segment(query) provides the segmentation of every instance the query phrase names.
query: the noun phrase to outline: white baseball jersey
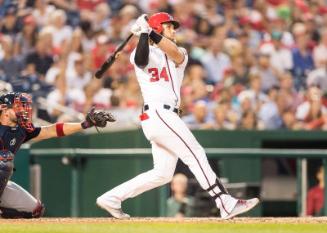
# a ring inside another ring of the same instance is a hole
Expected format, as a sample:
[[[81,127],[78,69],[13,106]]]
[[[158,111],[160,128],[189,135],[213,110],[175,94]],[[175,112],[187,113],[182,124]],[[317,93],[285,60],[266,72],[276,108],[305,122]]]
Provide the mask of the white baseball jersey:
[[[180,97],[180,91],[184,75],[184,71],[188,60],[186,49],[179,47],[180,50],[184,53],[185,57],[183,63],[177,66],[161,49],[155,46],[149,46],[149,62],[147,66],[142,69],[135,65],[134,60],[136,48],[132,53],[130,57],[130,62],[134,64],[136,76],[140,86],[142,95],[145,103],[162,103],[167,104],[174,107],[179,107],[181,98]]]

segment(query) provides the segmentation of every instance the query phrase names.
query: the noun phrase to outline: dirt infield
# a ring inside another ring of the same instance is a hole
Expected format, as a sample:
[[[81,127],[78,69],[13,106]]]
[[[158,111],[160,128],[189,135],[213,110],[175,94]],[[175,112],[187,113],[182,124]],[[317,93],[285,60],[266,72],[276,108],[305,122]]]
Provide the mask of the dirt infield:
[[[69,224],[80,223],[84,224],[91,223],[119,223],[117,224],[126,223],[147,223],[151,222],[156,223],[177,223],[175,222],[184,223],[218,223],[216,224],[223,223],[223,224],[230,223],[246,223],[244,224],[267,223],[290,224],[307,223],[314,224],[327,223],[327,217],[308,217],[276,218],[253,218],[249,217],[247,218],[235,218],[231,220],[223,220],[219,218],[185,218],[181,219],[171,218],[131,218],[127,220],[119,220],[111,218],[52,218],[30,219],[0,219],[0,224],[11,223],[20,224],[18,223],[26,224],[24,223],[47,224],[52,223],[59,224]]]

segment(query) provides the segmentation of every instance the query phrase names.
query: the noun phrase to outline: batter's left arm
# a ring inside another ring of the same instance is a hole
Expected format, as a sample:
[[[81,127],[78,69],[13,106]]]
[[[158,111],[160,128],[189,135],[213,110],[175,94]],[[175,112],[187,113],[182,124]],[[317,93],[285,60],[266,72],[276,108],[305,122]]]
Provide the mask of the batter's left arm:
[[[157,44],[160,49],[167,54],[167,56],[177,64],[177,65],[182,64],[185,58],[185,57],[184,53],[180,50],[176,44],[170,40],[164,37],[162,37],[162,40]]]
[[[169,58],[174,61],[177,65],[182,64],[185,58],[185,54],[181,51],[175,43],[169,39],[157,33],[153,30],[152,30],[149,35],[149,38],[155,43],[156,43],[159,48],[165,53],[166,53]]]

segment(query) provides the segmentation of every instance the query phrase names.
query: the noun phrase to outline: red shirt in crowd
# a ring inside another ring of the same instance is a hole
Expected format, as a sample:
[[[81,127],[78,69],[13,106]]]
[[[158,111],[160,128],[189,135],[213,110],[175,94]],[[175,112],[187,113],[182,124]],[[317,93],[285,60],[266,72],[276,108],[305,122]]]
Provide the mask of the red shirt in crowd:
[[[324,205],[324,188],[323,188],[318,185],[313,187],[309,190],[307,197],[307,215],[313,216],[317,215],[321,215],[322,209]]]
[[[105,1],[103,0],[77,0],[77,5],[80,10],[88,10],[93,11],[96,6],[101,3]]]

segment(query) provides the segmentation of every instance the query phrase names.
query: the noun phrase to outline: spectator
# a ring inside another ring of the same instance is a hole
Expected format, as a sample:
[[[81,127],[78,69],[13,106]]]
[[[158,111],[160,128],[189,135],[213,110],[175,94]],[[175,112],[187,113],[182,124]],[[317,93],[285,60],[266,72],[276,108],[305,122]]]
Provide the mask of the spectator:
[[[250,71],[250,73],[256,73],[260,76],[261,80],[261,89],[263,92],[267,92],[268,90],[274,86],[279,86],[279,81],[270,65],[270,56],[271,52],[263,50],[259,52],[257,60],[257,66],[253,67]]]
[[[239,118],[237,113],[231,109],[230,102],[225,101],[221,101],[217,107],[215,108],[214,109],[214,121],[213,128],[216,129],[221,129],[232,130],[236,129],[237,125],[238,118]]]
[[[202,80],[206,80],[206,71],[203,66],[200,62],[195,62],[197,63],[189,64],[186,70],[186,76],[183,81],[184,81],[184,85],[191,85],[193,81],[198,79]]]
[[[297,130],[301,129],[301,124],[296,120],[294,112],[290,110],[289,110],[282,113],[282,118],[283,122],[282,123],[282,127],[280,128],[284,129],[293,130]]]
[[[52,31],[53,45],[55,50],[58,51],[67,48],[71,38],[72,34],[72,28],[68,25],[66,25],[67,16],[66,15],[65,11],[61,10],[55,10],[55,11],[51,13],[50,19],[50,23]]]
[[[32,15],[29,15],[24,17],[23,22],[23,27],[22,31],[18,34],[15,43],[14,54],[19,58],[25,58],[25,56],[29,53],[33,52],[35,48],[37,37],[37,27],[35,19]]]
[[[6,8],[4,17],[0,27],[0,32],[9,36],[14,40],[17,35],[21,30],[21,24],[17,15],[17,6],[12,4],[13,5],[10,5]]]
[[[245,101],[249,100],[251,105],[250,104],[251,109],[257,112],[260,108],[262,104],[268,100],[267,96],[261,91],[261,85],[262,81],[260,76],[256,73],[252,73],[254,74],[250,74],[250,88],[243,91],[239,93],[238,98],[239,102],[241,105]],[[249,109],[244,109],[247,110],[251,110]]]
[[[93,24],[92,26],[94,31],[109,31],[110,24],[110,20],[109,15],[110,17],[111,11],[110,6],[106,3],[101,3],[95,7],[94,17]]]
[[[297,90],[301,90],[305,89],[305,86],[306,76],[314,67],[314,65],[312,55],[308,47],[309,40],[309,36],[306,31],[306,29],[304,25],[300,23],[296,23],[293,27],[293,32],[295,39],[295,48],[292,49],[292,54],[293,64],[292,73],[294,77],[294,81],[295,87]]]
[[[325,68],[325,67],[327,63],[327,27],[324,27],[321,31],[321,37],[319,45],[314,48],[313,53],[314,65],[315,63],[316,68]]]
[[[303,20],[302,20],[305,25],[307,33],[309,36],[309,43],[308,45],[310,50],[312,50],[318,43],[320,39],[320,33],[317,27],[314,17],[311,13],[301,15],[303,16]],[[310,3],[310,5],[314,5],[314,3]]]
[[[40,27],[42,27],[48,25],[50,22],[50,17],[52,13],[56,8],[52,5],[48,4],[48,1],[46,0],[35,0],[34,7],[32,13],[32,14],[36,20],[37,25]]]
[[[309,73],[306,82],[307,86],[319,86],[324,94],[327,93],[327,60],[326,60],[324,65],[314,70]]]
[[[179,173],[175,175],[174,176],[171,182],[171,187],[172,195],[167,201],[167,216],[170,217],[182,218],[185,217],[193,217],[194,215],[194,198],[187,195],[188,178],[183,174]]]
[[[202,80],[198,79],[199,80],[194,80],[192,83],[192,95],[193,101],[202,100],[208,102],[208,91],[206,83]]]
[[[280,85],[279,96],[281,96],[280,101],[284,105],[284,109],[280,110],[283,112],[283,110],[288,109],[294,112],[298,106],[298,105],[302,103],[303,99],[303,93],[299,92],[296,91],[293,83],[293,79],[291,73],[287,72],[285,72],[280,75]]]
[[[75,29],[78,30],[80,29],[82,33],[81,32],[82,42],[82,48],[84,52],[91,52],[96,44],[95,32],[94,32],[90,21],[85,20],[81,20],[79,27],[79,28]]]
[[[325,4],[322,0],[303,5],[297,0],[293,7],[272,1],[159,1],[77,0],[56,0],[14,1],[4,0],[0,9],[0,28],[2,41],[0,45],[0,67],[2,79],[21,76],[11,83],[14,90],[37,90],[45,75],[46,82],[57,87],[57,79],[59,66],[63,61],[67,62],[64,78],[66,85],[76,85],[66,80],[76,75],[75,58],[83,56],[84,73],[93,73],[103,62],[129,32],[129,27],[141,10],[150,15],[159,9],[169,12],[177,17],[184,29],[177,32],[177,40],[181,43],[185,43],[190,55],[189,64],[181,93],[183,97],[182,107],[184,116],[194,116],[193,110],[198,111],[194,106],[197,101],[205,101],[209,121],[213,122],[215,117],[220,122],[216,128],[226,128],[225,124],[235,125],[224,112],[217,110],[226,108],[215,104],[227,102],[228,110],[236,115],[239,122],[244,112],[252,112],[260,118],[256,126],[261,127],[262,112],[266,116],[274,108],[266,107],[275,103],[283,123],[281,127],[291,129],[325,129],[324,114],[319,117],[315,114],[313,124],[297,117],[305,111],[308,100],[304,102],[304,94],[310,86],[319,86],[323,93],[327,94],[327,61],[326,50],[327,42]],[[101,80],[95,80],[81,88],[75,93],[76,89],[64,93],[62,104],[71,107],[72,98],[84,102],[83,111],[87,111],[93,103],[106,108],[111,108],[111,96],[119,99],[120,108],[137,108],[141,105],[134,80],[128,65],[127,54],[135,47],[136,37],[127,44],[124,51],[105,75],[110,81],[109,87]],[[263,93],[278,85],[280,89],[276,100],[272,101]],[[322,99],[323,104],[315,102],[316,109],[310,108],[309,112],[319,112],[316,108],[323,109],[326,101]],[[14,45],[13,52],[6,43],[8,36]],[[252,76],[258,76],[261,81],[257,81]],[[202,123],[193,127],[203,127]]]
[[[112,93],[112,94],[109,101],[111,105],[110,108],[110,112],[116,117],[116,121],[113,125],[114,130],[115,129],[122,129],[134,127],[134,128],[138,126],[139,124],[139,109],[137,110],[133,108],[127,108],[121,103],[121,99],[116,93]]]
[[[246,46],[244,48],[246,49],[246,51],[253,53],[253,51],[256,51],[260,44],[262,39],[261,32],[254,27],[253,23],[252,23],[249,15],[244,15],[239,18],[239,22],[241,26],[242,24],[243,30],[243,36],[245,36],[242,44]],[[245,48],[249,48],[249,50],[248,50]]]
[[[183,113],[185,115],[191,113],[195,103],[200,100],[202,100],[206,102],[210,101],[209,96],[209,91],[210,87],[205,83],[205,71],[202,66],[198,65],[199,64],[195,64],[189,66],[186,72],[187,72],[186,76],[183,81],[183,86],[181,91],[184,96],[185,94],[185,98],[182,99]]]
[[[29,67],[33,72],[33,74],[35,70],[38,74],[44,76],[53,63],[53,56],[50,51],[52,47],[49,48],[47,38],[49,34],[41,32],[37,40],[36,45],[35,51],[31,52],[26,56],[25,63],[26,67]]]
[[[1,41],[0,40],[1,46],[4,52],[4,56],[0,61],[0,75],[2,80],[6,81],[11,82],[19,77],[24,67],[22,61],[17,58],[19,57],[14,56],[14,51],[13,41],[11,37],[7,36],[2,36]]]
[[[248,28],[248,26],[247,26],[237,34],[237,38],[240,42],[242,49],[242,53],[241,55],[243,59],[243,61],[247,68],[251,67],[255,61],[253,49],[250,46],[251,41],[250,40],[250,32]]]
[[[75,57],[74,63],[72,67],[67,67],[66,73],[66,77],[67,93],[68,101],[71,102],[75,110],[83,112],[84,110],[84,106],[86,99],[84,89],[90,81],[92,77],[92,73],[87,70],[85,55],[84,57],[81,53]]]
[[[292,54],[290,50],[284,46],[281,40],[282,40],[282,32],[278,31],[273,31],[271,34],[272,43],[274,47],[274,50],[271,55],[270,60],[271,67],[275,70],[278,76],[279,77],[281,73],[283,73],[291,70],[293,66]]]
[[[242,56],[237,56],[232,59],[232,63],[233,81],[234,84],[241,84],[243,88],[244,87],[247,87],[249,83],[249,71],[248,67],[245,64],[245,62]]]
[[[241,117],[243,114],[243,113],[247,112],[251,111],[249,112],[253,111],[252,108],[253,110],[252,102],[250,98],[251,97],[246,96],[242,96],[244,97],[238,99],[238,100],[240,104],[239,108],[239,112],[238,112]]]
[[[259,128],[256,126],[258,126],[256,114],[252,111],[246,111],[244,112],[243,113],[240,122],[239,128],[243,130],[253,130]]]
[[[310,216],[323,216],[324,196],[324,170],[323,166],[320,166],[317,171],[315,179],[316,178],[318,182],[318,184],[308,190],[307,201],[307,212],[306,214]]]
[[[310,86],[307,92],[307,101],[303,102],[302,104],[298,106],[296,113],[296,116],[297,120],[301,121],[304,129],[309,129],[307,130],[316,129],[322,129],[325,123],[326,113],[326,109],[322,104],[322,100],[321,102],[322,95],[321,90],[320,88],[315,86]]]
[[[104,78],[103,81],[103,85],[101,89],[94,95],[93,100],[93,106],[94,104],[97,108],[108,109],[112,107],[113,107],[111,101],[110,101],[113,94],[112,87],[112,80],[109,76],[109,78]],[[117,106],[116,104],[115,107],[119,107],[120,106],[120,102]],[[118,98],[117,95],[116,98]]]
[[[201,100],[198,100],[194,105],[193,110],[191,114],[184,117],[183,118],[183,119],[190,129],[207,129],[212,128],[213,124],[211,118],[211,116],[209,115],[207,106],[205,101]]]
[[[53,78],[47,78],[52,82],[54,86],[54,90],[50,92],[46,99],[47,101],[47,112],[52,122],[56,122],[59,118],[61,120],[63,117],[63,113],[58,106],[65,106],[66,104],[66,99],[67,93],[66,95],[67,85],[65,79],[65,75],[66,67],[67,65],[65,60],[62,61],[56,65],[55,69],[51,68],[53,70],[51,76],[53,76]],[[65,119],[66,121],[66,116]]]
[[[194,102],[201,99],[206,101],[208,98],[208,93],[207,86],[205,82],[206,78],[206,72],[204,68],[200,62],[196,62],[196,63],[189,64],[187,68],[186,69],[186,75],[183,81],[182,92],[184,96],[183,100],[182,98],[184,110],[183,111],[184,114],[188,114],[192,110]]]
[[[201,37],[202,36],[208,36],[212,35],[213,31],[213,25],[212,25],[207,17],[199,17],[199,15],[196,19],[194,27],[195,32]]]
[[[179,22],[180,22],[182,28],[186,28],[190,29],[193,27],[194,23],[193,9],[193,5],[192,1],[182,0],[179,1],[171,2],[172,6],[173,15],[175,19]]]
[[[264,129],[268,129],[268,130],[281,128],[280,127],[282,126],[282,121],[280,112],[276,103],[277,98],[279,89],[278,87],[271,87],[268,92],[268,100],[264,103],[262,105],[258,113],[258,118],[263,124]]]
[[[125,81],[120,81],[118,86],[115,91],[120,93],[121,105],[122,106],[126,108],[132,108],[136,109],[140,108],[143,104],[142,99],[136,77],[132,72],[128,77],[127,75],[127,80]]]
[[[61,56],[66,57],[67,57],[67,67],[71,68],[72,67],[74,66],[75,59],[81,56],[84,52],[83,44],[82,43],[82,39],[83,35],[82,30],[79,29],[81,28],[76,28],[73,33],[69,44],[67,49],[61,53]]]
[[[51,0],[51,4],[55,6],[55,8],[64,10],[66,12],[67,16],[67,24],[68,24],[74,27],[78,25],[81,17],[81,13],[78,9],[77,5],[78,1],[76,0]],[[92,2],[94,2],[93,0]]]
[[[132,22],[133,24],[134,19],[138,17],[139,12],[136,6],[131,4],[126,4],[119,12],[119,16],[118,14],[119,19],[120,33],[120,38],[122,38],[126,37],[128,33],[130,33],[129,29],[130,29]]]
[[[106,59],[107,58],[110,46],[108,38],[105,34],[101,34],[97,37],[96,42],[96,43],[92,50],[92,53],[93,67],[97,69],[101,66]]]
[[[210,43],[210,45],[209,49],[202,58],[201,62],[203,63],[208,72],[208,80],[209,82],[214,84],[223,80],[223,75],[226,69],[230,68],[231,64],[230,59],[226,54],[222,52],[222,40],[225,38],[220,38],[212,37]]]
[[[85,19],[90,20],[94,19],[94,15],[96,7],[100,4],[104,3],[106,1],[104,0],[77,0],[76,3],[77,8],[79,11],[82,19]]]

